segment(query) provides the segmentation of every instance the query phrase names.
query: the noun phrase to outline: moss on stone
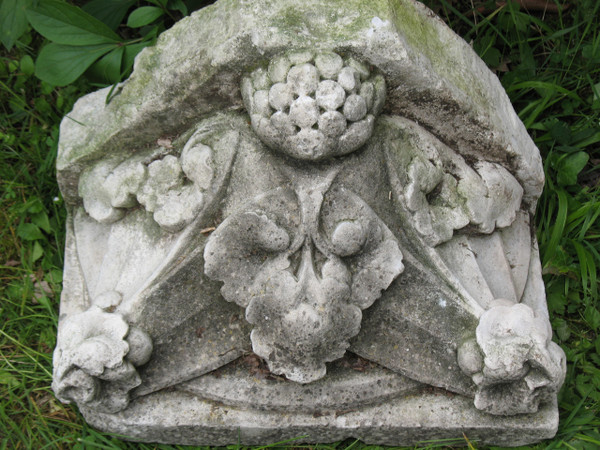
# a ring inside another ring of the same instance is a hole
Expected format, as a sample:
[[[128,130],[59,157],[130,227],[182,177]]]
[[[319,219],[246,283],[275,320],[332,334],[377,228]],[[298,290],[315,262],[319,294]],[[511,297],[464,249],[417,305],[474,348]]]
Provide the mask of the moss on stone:
[[[445,26],[434,13],[424,8],[420,12],[413,2],[405,0],[390,0],[392,11],[392,18],[400,34],[404,36],[411,47],[425,55],[438,75],[449,80],[469,97],[477,94],[476,103],[487,106],[489,102],[479,89],[479,81],[473,77],[472,72],[464,72],[462,64],[456,58],[462,56],[462,52],[455,52],[461,43],[459,37],[454,35],[448,28],[448,38],[458,42],[444,41],[439,32],[445,30]],[[469,51],[465,44],[464,50]]]

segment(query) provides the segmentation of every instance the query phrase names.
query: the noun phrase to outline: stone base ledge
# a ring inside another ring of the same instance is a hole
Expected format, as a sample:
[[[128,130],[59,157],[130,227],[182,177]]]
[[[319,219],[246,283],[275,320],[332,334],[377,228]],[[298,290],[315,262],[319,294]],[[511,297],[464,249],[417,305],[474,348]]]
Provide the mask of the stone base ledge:
[[[456,395],[440,393],[423,393],[394,399],[378,406],[366,407],[360,410],[326,411],[310,414],[290,411],[286,413],[235,408],[200,399],[184,392],[162,391],[134,400],[127,409],[117,414],[106,414],[82,410],[87,421],[95,427],[107,432],[115,433],[128,440],[172,444],[225,446],[230,444],[253,445],[265,445],[289,440],[294,443],[321,443],[352,439],[358,439],[368,444],[407,446],[430,440],[457,440],[448,444],[465,444],[464,435],[473,443],[507,446],[520,446],[551,438],[555,435],[558,424],[558,411],[556,403],[541,405],[537,413],[509,417],[491,415],[477,410],[470,399]]]

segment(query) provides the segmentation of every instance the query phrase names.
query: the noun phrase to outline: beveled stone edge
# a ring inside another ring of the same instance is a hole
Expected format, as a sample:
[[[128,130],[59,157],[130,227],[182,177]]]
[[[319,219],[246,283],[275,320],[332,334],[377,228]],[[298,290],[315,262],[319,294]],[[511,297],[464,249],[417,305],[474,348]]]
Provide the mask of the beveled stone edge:
[[[317,411],[313,413],[266,411],[236,408],[198,398],[181,391],[165,390],[134,400],[127,409],[117,414],[107,414],[81,409],[85,419],[94,427],[127,440],[169,444],[225,446],[230,444],[253,445],[265,445],[289,440],[294,443],[324,443],[356,438],[367,444],[407,446],[426,441],[452,439],[455,446],[465,442],[465,437],[472,443],[507,446],[518,446],[530,444],[554,437],[558,427],[559,414],[556,401],[541,405],[537,413],[511,416],[495,416],[476,410],[471,399],[437,390],[408,396],[358,410],[338,411]]]

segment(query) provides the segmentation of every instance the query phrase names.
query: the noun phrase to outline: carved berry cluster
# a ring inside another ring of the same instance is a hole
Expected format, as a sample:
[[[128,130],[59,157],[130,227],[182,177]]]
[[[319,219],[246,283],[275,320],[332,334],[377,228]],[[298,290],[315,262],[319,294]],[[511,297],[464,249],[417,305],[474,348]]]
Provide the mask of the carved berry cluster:
[[[253,128],[264,143],[271,148],[302,160],[318,160],[328,157],[346,154],[361,148],[372,134],[375,118],[381,111],[385,97],[385,81],[381,75],[371,73],[368,67],[352,58],[343,60],[341,56],[332,52],[313,53],[306,51],[279,56],[270,61],[268,68],[255,69],[242,83],[242,93],[246,107],[250,114]]]

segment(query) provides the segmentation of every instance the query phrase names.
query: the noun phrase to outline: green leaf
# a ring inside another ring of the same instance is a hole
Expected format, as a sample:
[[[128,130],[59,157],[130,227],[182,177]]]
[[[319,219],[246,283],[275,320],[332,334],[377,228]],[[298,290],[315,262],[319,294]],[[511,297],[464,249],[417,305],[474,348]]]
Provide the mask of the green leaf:
[[[564,145],[569,145],[572,141],[572,135],[571,130],[567,124],[559,120],[555,120],[549,127],[550,135],[556,139],[559,144]]]
[[[596,63],[600,62],[600,45],[589,44],[582,47],[582,56],[587,59],[592,60],[589,62]]]
[[[47,215],[45,211],[41,211],[31,216],[31,221],[40,228],[46,232],[49,233],[53,230],[51,226]]]
[[[44,207],[42,202],[40,198],[37,197],[32,199],[31,203],[28,205],[27,210],[28,213],[35,214],[39,213],[44,210]]]
[[[542,81],[533,80],[531,81],[525,81],[518,83],[516,83],[507,88],[507,92],[511,92],[524,89],[534,89],[540,93],[542,96],[544,92],[559,93],[581,102],[581,98],[574,92],[564,88],[555,83],[548,82]]]
[[[121,46],[114,49],[93,64],[89,69],[87,74],[90,78],[98,80],[100,82],[111,84],[117,83],[121,78],[121,66],[125,47]]]
[[[52,269],[50,272],[46,273],[45,277],[43,278],[50,283],[62,283],[63,279],[63,271],[60,269]]]
[[[593,100],[599,100],[600,98],[600,81],[592,86],[593,93]]]
[[[164,14],[164,12],[161,8],[149,6],[146,6],[135,9],[128,17],[127,26],[133,28],[138,28],[149,24],[153,22]]]
[[[1,370],[0,373],[0,384],[4,385],[8,385],[11,387],[15,387],[19,386],[20,383],[18,379],[16,378],[9,372],[5,370]]]
[[[549,310],[553,313],[560,314],[564,314],[565,308],[565,303],[566,299],[563,293],[554,291],[548,292],[547,301]]]
[[[559,339],[564,342],[568,340],[571,334],[568,324],[564,319],[555,319],[553,322],[553,328],[554,328]]]
[[[15,43],[27,29],[28,21],[27,22],[26,9],[31,5],[31,0],[2,0],[0,7],[0,39],[7,50],[11,49]]]
[[[30,55],[25,55],[21,58],[19,66],[20,65],[21,70],[25,75],[29,76],[33,75],[33,74],[35,70],[35,65],[33,60]]]
[[[83,6],[82,10],[106,24],[111,30],[116,30],[122,21],[130,7],[135,4],[135,0],[93,0]]]
[[[144,42],[151,41],[153,46],[160,32],[164,31],[164,24],[160,23],[152,26],[152,24],[140,28],[139,33],[143,38]]]
[[[43,256],[44,252],[43,248],[42,247],[39,243],[39,241],[35,240],[32,252],[31,261],[34,262],[36,261]]]
[[[63,45],[51,43],[44,47],[40,53],[36,62],[36,76],[42,80],[56,86],[64,86],[73,82],[98,59],[103,55],[114,49],[116,45],[73,46]]]
[[[73,46],[85,46],[106,43],[113,43],[122,41],[120,37],[102,22],[77,7],[55,0],[40,0],[38,7],[28,10],[27,15],[32,26],[42,35],[55,43]]]
[[[186,16],[188,15],[188,11],[187,7],[183,2],[182,0],[169,0],[168,5],[168,9],[173,10],[179,11],[182,15],[182,16]]]
[[[17,234],[21,239],[29,241],[43,239],[43,235],[39,228],[35,224],[31,223],[23,223],[18,226],[17,230]]]
[[[592,306],[588,306],[584,313],[584,317],[586,321],[590,326],[594,330],[598,330],[600,327],[600,312],[596,308]]]
[[[148,0],[149,2],[154,4],[164,9],[166,7],[168,0]]]
[[[486,51],[484,55],[481,56],[484,61],[488,66],[492,68],[496,68],[500,65],[501,61],[502,55],[500,51],[493,46]]]
[[[567,186],[577,184],[577,176],[585,166],[589,159],[589,155],[585,152],[580,151],[568,155],[559,162],[557,179],[558,185]]]
[[[549,262],[553,259],[559,245],[565,227],[568,210],[568,200],[566,192],[562,189],[559,189],[555,191],[558,198],[558,209],[556,217],[550,229],[551,231],[551,236],[549,242],[544,246],[543,259],[543,267],[547,267]]]

